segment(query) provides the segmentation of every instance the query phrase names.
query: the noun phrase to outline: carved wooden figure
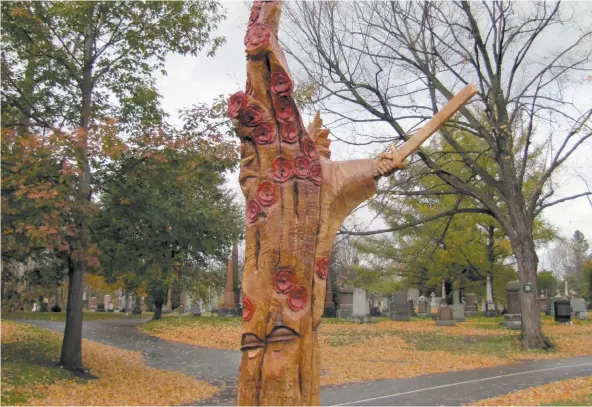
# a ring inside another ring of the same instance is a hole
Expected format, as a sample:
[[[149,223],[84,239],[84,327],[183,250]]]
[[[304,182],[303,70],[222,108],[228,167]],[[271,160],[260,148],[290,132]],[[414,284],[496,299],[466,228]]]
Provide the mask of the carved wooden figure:
[[[319,405],[320,351],[317,333],[324,307],[330,253],[336,232],[349,213],[376,192],[376,179],[402,167],[404,158],[412,152],[441,125],[430,122],[419,143],[409,152],[398,154],[396,150],[381,154],[378,158],[338,162],[331,161],[328,134],[318,114],[307,130],[292,97],[293,81],[277,39],[281,2],[254,2],[245,41],[247,56],[247,83],[245,92],[238,92],[231,97],[228,110],[241,141],[241,166],[239,180],[246,202],[246,251],[242,285],[244,325],[241,344],[243,353],[239,376],[238,405]],[[447,112],[444,121],[455,112]]]

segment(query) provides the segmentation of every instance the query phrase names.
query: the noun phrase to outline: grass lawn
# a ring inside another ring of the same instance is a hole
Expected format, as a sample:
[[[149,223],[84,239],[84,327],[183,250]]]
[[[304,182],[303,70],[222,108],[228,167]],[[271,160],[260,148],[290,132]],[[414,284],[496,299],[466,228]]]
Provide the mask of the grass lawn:
[[[187,405],[204,398],[210,397],[218,391],[214,386],[181,373],[151,368],[145,365],[141,354],[84,340],[82,345],[83,363],[90,373],[84,377],[76,376],[56,365],[60,353],[62,334],[30,325],[3,319],[1,323],[1,382],[2,388],[1,405]]]
[[[409,322],[392,321],[381,317],[377,322],[366,324],[349,323],[342,319],[324,319],[319,330],[319,339],[321,346],[322,385],[339,384],[357,381],[412,377],[430,373],[446,372],[508,364],[529,360],[586,355],[592,355],[592,348],[589,344],[589,339],[592,335],[592,323],[579,321],[572,326],[558,325],[549,317],[543,317],[543,329],[557,347],[550,351],[521,351],[519,344],[520,331],[510,331],[498,325],[504,318],[475,316],[453,327],[438,327],[431,318],[414,318]],[[236,350],[240,349],[241,325],[240,318],[199,317],[188,316],[179,318],[168,318],[143,324],[138,328],[149,334],[168,340],[201,346]]]

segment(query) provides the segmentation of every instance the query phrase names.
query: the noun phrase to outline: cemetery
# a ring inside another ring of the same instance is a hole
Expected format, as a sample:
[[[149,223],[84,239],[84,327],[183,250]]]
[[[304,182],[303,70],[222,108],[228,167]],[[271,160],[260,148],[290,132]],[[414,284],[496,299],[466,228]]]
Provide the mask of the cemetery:
[[[2,160],[1,405],[36,405],[590,405],[592,401],[592,260],[588,158],[592,137],[590,3],[490,2],[291,2],[263,0],[241,3],[210,0],[197,2],[2,2],[1,134]]]

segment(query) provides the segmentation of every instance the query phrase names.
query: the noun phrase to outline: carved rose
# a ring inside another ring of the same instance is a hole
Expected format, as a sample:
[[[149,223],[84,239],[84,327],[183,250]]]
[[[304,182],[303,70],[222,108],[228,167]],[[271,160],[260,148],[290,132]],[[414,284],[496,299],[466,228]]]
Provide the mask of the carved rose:
[[[261,211],[261,207],[257,201],[250,201],[247,206],[246,215],[247,219],[250,223],[254,223],[258,220],[259,216],[259,214]]]
[[[296,277],[293,271],[289,269],[280,269],[276,274],[274,279],[274,283],[275,289],[278,293],[282,293],[287,294],[292,291],[296,281]]]
[[[258,125],[261,121],[263,117],[263,113],[262,113],[261,109],[256,106],[247,106],[240,111],[239,116],[240,122],[245,126],[250,127],[254,127]]]
[[[294,161],[294,174],[299,178],[308,178],[310,170],[311,163],[309,159],[307,157],[303,156],[298,156]]]
[[[253,24],[258,20],[259,16],[259,10],[255,8],[253,8],[250,14],[249,20],[250,24]]]
[[[290,308],[294,311],[298,311],[302,309],[306,305],[307,297],[308,292],[306,288],[302,286],[295,286],[290,292],[288,296],[288,304]]]
[[[268,181],[264,181],[259,184],[257,191],[257,198],[260,204],[264,206],[268,206],[272,205],[276,202],[277,198],[277,191],[275,185]]]
[[[315,270],[319,277],[323,279],[326,279],[328,274],[329,266],[329,259],[326,257],[321,257],[317,262],[315,266]]]
[[[253,50],[268,43],[270,38],[270,30],[263,24],[258,23],[250,26],[245,37],[245,45],[248,50]]]
[[[290,97],[278,97],[275,101],[275,109],[277,114],[277,118],[280,123],[290,122],[294,120],[296,115],[295,112],[295,107],[293,102]]]
[[[322,173],[322,169],[320,165],[318,164],[314,164],[310,169],[309,178],[313,181],[315,185],[321,185],[323,181]]]
[[[239,116],[240,110],[246,106],[248,102],[248,97],[244,92],[240,91],[232,95],[230,98],[227,110],[230,117],[235,119]]]
[[[272,164],[273,170],[273,179],[279,182],[283,182],[287,180],[291,177],[293,169],[291,161],[284,157],[285,156],[280,155],[274,160]]]
[[[318,157],[318,152],[311,138],[305,137],[307,138],[303,138],[301,147],[302,153],[311,159],[314,159]]]
[[[275,127],[269,123],[263,123],[254,128],[252,134],[258,144],[262,145],[271,143],[274,141],[276,132],[275,131]]]
[[[271,82],[271,91],[275,94],[279,95],[287,93],[289,94],[292,88],[292,82],[289,76],[282,72],[276,72],[271,75],[270,84]]]
[[[299,128],[297,124],[292,122],[293,123],[286,123],[281,125],[281,133],[282,141],[289,143],[293,143],[297,141],[298,140],[298,136]]]
[[[243,297],[242,303],[243,307],[242,312],[243,320],[248,322],[251,318],[254,312],[254,308],[255,308],[252,302],[248,297],[244,296]]]

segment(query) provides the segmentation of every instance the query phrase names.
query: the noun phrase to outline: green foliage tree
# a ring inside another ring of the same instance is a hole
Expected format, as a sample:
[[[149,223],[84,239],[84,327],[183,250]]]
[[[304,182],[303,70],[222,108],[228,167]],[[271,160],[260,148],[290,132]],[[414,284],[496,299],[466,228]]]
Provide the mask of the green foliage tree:
[[[164,115],[159,105],[159,95],[155,87],[155,73],[164,72],[165,55],[169,52],[195,55],[207,46],[211,46],[210,54],[224,41],[219,38],[212,38],[210,33],[225,15],[217,2],[46,2],[4,2],[1,6],[2,28],[2,99],[3,121],[19,134],[36,132],[42,136],[47,132],[72,135],[74,142],[66,162],[72,169],[73,175],[68,196],[73,203],[70,211],[75,231],[66,248],[69,276],[68,308],[60,364],[69,369],[82,371],[81,335],[82,329],[82,293],[84,273],[97,257],[89,227],[94,207],[92,196],[99,188],[95,181],[92,167],[100,167],[102,159],[92,140],[97,127],[108,122],[116,129],[115,133],[139,137],[147,131],[146,126],[159,124]]]
[[[537,275],[537,282],[539,290],[549,296],[554,296],[556,291],[558,287],[558,282],[554,274],[550,271],[540,271]]]

